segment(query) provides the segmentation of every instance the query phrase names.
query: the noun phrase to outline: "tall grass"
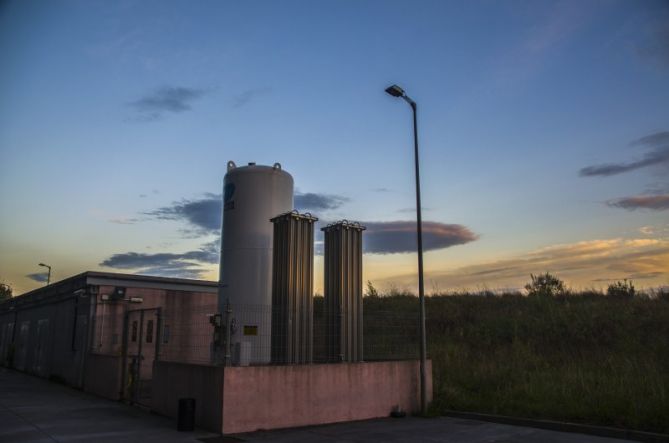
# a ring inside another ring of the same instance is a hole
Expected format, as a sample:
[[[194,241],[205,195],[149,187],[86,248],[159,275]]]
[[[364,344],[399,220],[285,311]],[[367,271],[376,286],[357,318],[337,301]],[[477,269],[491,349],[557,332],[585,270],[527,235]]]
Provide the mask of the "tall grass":
[[[619,298],[593,293],[585,293],[558,297],[526,297],[519,295],[489,296],[457,295],[428,297],[426,301],[428,345],[428,354],[433,363],[434,399],[432,407],[436,414],[448,410],[471,411],[525,417],[561,420],[669,433],[669,299],[641,297]],[[417,298],[405,295],[386,297],[366,297],[364,307],[365,315],[375,316],[375,312],[417,312]],[[415,336],[406,338],[415,343]]]

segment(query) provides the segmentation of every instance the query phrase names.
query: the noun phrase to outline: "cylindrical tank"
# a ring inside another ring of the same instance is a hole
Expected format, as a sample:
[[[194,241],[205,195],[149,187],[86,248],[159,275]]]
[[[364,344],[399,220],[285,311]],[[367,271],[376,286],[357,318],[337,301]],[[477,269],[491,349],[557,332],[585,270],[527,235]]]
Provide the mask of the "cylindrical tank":
[[[262,166],[252,163],[239,168],[232,162],[228,162],[227,172],[224,178],[223,199],[223,220],[219,282],[219,308],[222,313],[230,306],[233,325],[231,339],[234,363],[242,365],[252,363],[267,363],[271,359],[271,304],[273,225],[269,219],[293,209],[293,178],[277,163],[273,166]]]

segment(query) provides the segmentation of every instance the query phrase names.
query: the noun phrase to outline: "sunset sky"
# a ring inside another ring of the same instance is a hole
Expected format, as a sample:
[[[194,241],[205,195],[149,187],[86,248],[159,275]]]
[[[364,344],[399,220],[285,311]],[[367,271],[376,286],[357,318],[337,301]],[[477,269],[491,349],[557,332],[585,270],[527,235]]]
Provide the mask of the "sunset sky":
[[[399,83],[418,104],[424,212],[426,291],[521,288],[533,273],[551,271],[575,288],[604,287],[615,279],[632,278],[638,288],[669,285],[669,1],[405,1],[19,1],[0,4],[0,282],[10,284],[18,294],[45,284],[40,261],[53,266],[52,282],[88,270],[211,279],[217,279],[220,224],[220,194],[227,161],[280,164],[295,177],[297,209],[311,212],[324,221],[357,220],[366,225],[364,273],[378,288],[414,289],[416,280],[415,215],[411,112],[407,104],[384,93],[389,84]],[[317,256],[316,291],[321,291],[322,261]]]

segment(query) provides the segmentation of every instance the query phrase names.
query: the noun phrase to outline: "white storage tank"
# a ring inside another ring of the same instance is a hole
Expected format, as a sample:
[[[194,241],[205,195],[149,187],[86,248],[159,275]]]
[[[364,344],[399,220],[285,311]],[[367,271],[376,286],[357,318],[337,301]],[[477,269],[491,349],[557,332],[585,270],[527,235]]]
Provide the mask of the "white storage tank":
[[[238,167],[230,160],[224,180],[223,197],[223,219],[219,284],[219,311],[224,313],[228,303],[232,310],[233,330],[231,341],[233,348],[250,349],[249,356],[236,364],[269,363],[271,357],[272,247],[273,225],[269,219],[293,209],[293,178],[277,163],[273,166],[263,166],[250,163],[246,166]]]

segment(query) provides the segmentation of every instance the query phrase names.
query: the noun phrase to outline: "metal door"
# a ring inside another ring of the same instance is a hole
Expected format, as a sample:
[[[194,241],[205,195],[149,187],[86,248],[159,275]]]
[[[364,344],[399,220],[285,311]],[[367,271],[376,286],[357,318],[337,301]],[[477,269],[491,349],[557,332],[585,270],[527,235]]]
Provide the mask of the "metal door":
[[[154,359],[158,356],[160,321],[160,307],[127,311],[125,315],[125,321],[123,351],[123,390],[122,395],[125,400],[145,406],[151,406],[151,385]]]

